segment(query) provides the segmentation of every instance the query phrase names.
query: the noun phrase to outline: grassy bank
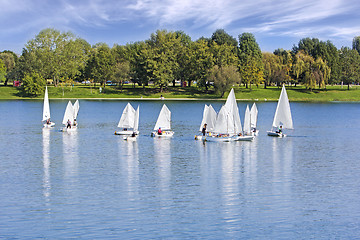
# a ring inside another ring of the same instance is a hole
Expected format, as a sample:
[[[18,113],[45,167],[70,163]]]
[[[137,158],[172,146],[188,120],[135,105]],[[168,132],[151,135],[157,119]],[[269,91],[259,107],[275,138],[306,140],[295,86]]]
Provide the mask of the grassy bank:
[[[59,87],[48,86],[49,99],[54,99],[87,98],[91,99],[102,98],[129,98],[158,99],[162,96],[166,99],[225,99],[226,95],[222,98],[218,95],[212,92],[207,94],[199,90],[195,87],[170,87],[164,92],[160,94],[159,90],[151,86],[145,88],[139,87],[133,88],[133,85],[125,86],[122,91],[114,86],[108,86],[100,92],[99,87],[79,85],[73,87],[69,86]],[[296,87],[287,87],[287,91],[290,101],[306,101],[310,102],[321,101],[325,102],[330,101],[360,101],[360,86],[353,86],[349,91],[345,85],[342,89],[341,86],[328,86],[326,90],[321,90],[317,89],[312,91],[307,90],[301,85]],[[257,87],[253,86],[251,90],[244,87],[235,87],[236,98],[240,100],[271,101],[275,101],[278,99],[281,89],[277,87],[269,87],[265,89],[261,86]],[[20,92],[17,88],[10,86],[6,86],[0,85],[0,99],[42,99],[43,96],[32,98],[22,97]]]

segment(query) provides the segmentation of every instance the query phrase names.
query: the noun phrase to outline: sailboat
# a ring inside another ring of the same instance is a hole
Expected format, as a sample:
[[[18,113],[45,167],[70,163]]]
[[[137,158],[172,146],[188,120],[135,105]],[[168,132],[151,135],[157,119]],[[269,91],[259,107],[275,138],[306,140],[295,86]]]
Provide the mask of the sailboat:
[[[290,107],[289,100],[286,92],[285,85],[283,85],[279,100],[277,106],[272,126],[272,130],[267,132],[269,136],[281,137],[285,137],[286,135],[282,133],[282,129],[293,129],[293,124]],[[277,132],[276,129],[280,129]]]
[[[77,99],[73,105],[74,113],[73,119],[74,117],[73,125],[76,126],[77,126],[77,116],[79,111],[80,105],[79,107],[79,102]]]
[[[62,128],[62,130],[60,131],[66,132],[75,131],[77,128],[76,124],[74,125],[74,119],[75,119],[74,115],[75,111],[74,112],[74,107],[71,102],[72,101],[69,101],[66,108],[63,119],[62,124],[66,125]],[[75,122],[76,123],[76,120]]]
[[[210,134],[210,136],[212,131],[213,131],[215,123],[217,116],[217,114],[213,107],[210,104],[209,106],[205,104],[203,112],[203,117],[200,126],[199,130],[201,133],[203,128],[206,123],[206,133]],[[202,140],[204,137],[203,135],[195,135],[195,140]],[[205,137],[206,138],[206,135]]]
[[[49,104],[48,93],[47,86],[46,86],[44,98],[43,109],[43,116],[42,121],[45,122],[43,125],[44,128],[49,128],[54,126],[55,124],[55,123],[50,121],[50,108]]]
[[[171,111],[167,108],[168,107],[164,104],[159,114],[157,121],[155,125],[154,130],[151,134],[152,137],[169,137],[173,136],[174,132],[172,131],[171,130]],[[161,130],[161,134],[159,134],[159,130]]]
[[[48,93],[47,86],[46,87],[44,96],[43,111],[43,115],[42,120],[43,122],[46,121],[44,125],[42,126],[47,127],[51,127],[56,124],[54,122],[53,125],[50,121],[50,110],[48,97]]]
[[[118,127],[122,130],[120,131],[115,131],[115,135],[131,135],[135,132],[135,135],[139,134],[138,128],[139,118],[139,105],[136,111],[135,110],[131,105],[129,102],[124,109],[118,124]]]
[[[253,104],[250,111],[250,121],[251,119],[250,123],[252,135],[257,136],[259,132],[259,130],[257,128],[257,122],[258,110],[255,103],[253,103]]]

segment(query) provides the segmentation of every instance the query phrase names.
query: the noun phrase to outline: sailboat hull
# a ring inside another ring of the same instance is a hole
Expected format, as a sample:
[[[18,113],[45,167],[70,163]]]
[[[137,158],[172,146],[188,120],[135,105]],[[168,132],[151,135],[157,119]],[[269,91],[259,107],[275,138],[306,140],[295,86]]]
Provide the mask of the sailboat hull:
[[[230,142],[234,141],[234,138],[232,137],[225,137],[211,136],[210,138],[210,136],[206,138],[206,141],[213,142]]]
[[[137,140],[137,136],[133,137],[134,136],[124,136],[123,139],[127,141],[136,141]]]
[[[115,133],[113,134],[118,135],[132,135],[134,132],[134,131],[115,131]],[[139,131],[135,131],[135,133],[137,136],[139,133]]]
[[[44,129],[45,128],[51,128],[55,126],[55,123],[54,122],[50,122],[50,124],[45,124],[47,123],[43,124]]]
[[[71,128],[64,127],[59,131],[66,132],[73,132],[77,130],[77,127],[76,126],[72,126]]]
[[[235,138],[234,136],[234,141],[252,141],[254,138],[254,136],[236,136]]]
[[[281,137],[279,138],[283,137],[286,137],[286,135],[282,133],[278,133],[273,131],[267,131],[268,136],[277,137]]]
[[[161,135],[159,135],[157,131],[155,131],[151,133],[151,137],[172,137],[174,133],[173,131],[163,131]]]

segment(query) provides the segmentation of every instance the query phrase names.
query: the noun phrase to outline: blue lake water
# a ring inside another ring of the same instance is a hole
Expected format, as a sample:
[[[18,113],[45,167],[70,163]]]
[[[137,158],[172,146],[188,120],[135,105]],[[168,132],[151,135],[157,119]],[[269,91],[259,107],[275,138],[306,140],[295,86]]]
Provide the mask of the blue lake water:
[[[355,239],[360,237],[360,103],[291,103],[295,130],[288,132],[290,136],[282,139],[268,137],[265,132],[271,128],[276,103],[256,103],[259,110],[258,122],[259,136],[252,142],[219,143],[195,141],[194,136],[199,129],[204,105],[211,103],[218,112],[223,102],[181,101],[130,101],[135,108],[140,104],[140,136],[136,142],[128,142],[113,134],[127,101],[100,101],[80,100],[79,129],[71,134],[59,132],[67,101],[50,100],[52,119],[57,125],[51,130],[42,130],[42,101],[0,101],[0,144],[2,150],[0,156],[0,239],[59,239],[72,238],[95,239],[257,239]],[[172,124],[175,135],[170,139],[152,139],[150,135],[163,102],[172,110]],[[238,102],[242,120],[246,105],[253,102]]]

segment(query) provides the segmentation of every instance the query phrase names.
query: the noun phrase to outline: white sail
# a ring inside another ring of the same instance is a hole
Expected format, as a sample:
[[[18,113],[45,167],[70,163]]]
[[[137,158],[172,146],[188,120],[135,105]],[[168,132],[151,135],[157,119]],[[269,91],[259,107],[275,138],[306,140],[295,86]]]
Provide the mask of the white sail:
[[[134,127],[133,131],[134,129],[134,131],[138,131],[139,121],[139,106],[138,104],[137,110],[135,112]]]
[[[123,111],[123,112],[119,121],[118,126],[120,128],[127,128],[132,129],[134,128],[135,116],[135,111],[133,107],[132,107],[130,103],[128,103]]]
[[[242,129],[240,117],[238,108],[234,91],[232,88],[228,96],[228,97],[224,106],[226,107],[228,112],[231,116],[232,117],[234,126],[232,127],[233,131],[233,132],[230,133],[237,134],[242,132]]]
[[[213,131],[214,133],[221,134],[232,134],[234,131],[234,123],[232,115],[228,112],[227,107],[224,105],[223,105],[218,114]]]
[[[210,107],[205,104],[203,112],[203,116],[200,126],[199,131],[202,131],[202,129],[205,123],[208,124],[207,121],[209,109],[209,108]]]
[[[71,102],[72,101],[69,101],[66,108],[64,116],[62,123],[66,125],[68,120],[70,120],[71,124],[73,124],[74,115],[74,111],[73,106]]]
[[[50,119],[50,110],[48,97],[48,93],[47,86],[46,86],[44,98],[43,109],[43,116],[42,121],[46,121],[46,120]]]
[[[154,128],[154,130],[158,130],[159,128],[159,127],[163,130],[171,130],[171,113],[170,111],[165,104],[164,104],[161,110]]]
[[[217,116],[217,114],[213,107],[211,106],[213,105],[209,105],[207,116],[207,131],[209,132],[213,131]]]
[[[255,103],[254,102],[250,111],[251,119],[251,128],[256,128],[257,126],[257,122],[258,110]]]
[[[279,127],[280,125],[284,128],[289,129],[293,129],[293,125],[291,113],[290,106],[288,98],[285,87],[285,85],[283,85],[279,100],[277,106],[272,126],[275,127]]]
[[[77,119],[77,117],[79,110],[79,102],[80,101],[76,100],[73,106],[74,112],[74,119]]]
[[[249,106],[247,105],[245,113],[244,122],[244,133],[245,135],[249,135],[251,132],[251,125],[250,127],[251,121],[251,117],[250,113]]]

